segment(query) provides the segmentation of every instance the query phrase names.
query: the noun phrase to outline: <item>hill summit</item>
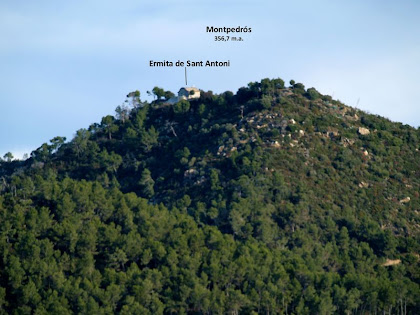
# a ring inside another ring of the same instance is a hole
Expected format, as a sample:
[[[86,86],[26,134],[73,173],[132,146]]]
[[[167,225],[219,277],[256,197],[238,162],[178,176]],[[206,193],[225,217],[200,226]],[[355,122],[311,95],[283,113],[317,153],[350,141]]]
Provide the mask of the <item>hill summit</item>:
[[[117,107],[115,116],[109,115],[85,129],[78,130],[71,141],[57,137],[39,147],[27,161],[2,161],[0,165],[0,251],[3,258],[0,264],[0,311],[7,313],[167,314],[171,313],[210,314],[371,314],[379,312],[401,314],[420,314],[419,265],[420,130],[355,109],[292,80],[288,87],[281,79],[264,79],[241,88],[235,94],[229,91],[219,94],[201,90],[199,96],[181,100],[173,104],[167,102],[175,94],[154,87],[155,102],[142,102],[138,91],[128,93],[125,105]]]

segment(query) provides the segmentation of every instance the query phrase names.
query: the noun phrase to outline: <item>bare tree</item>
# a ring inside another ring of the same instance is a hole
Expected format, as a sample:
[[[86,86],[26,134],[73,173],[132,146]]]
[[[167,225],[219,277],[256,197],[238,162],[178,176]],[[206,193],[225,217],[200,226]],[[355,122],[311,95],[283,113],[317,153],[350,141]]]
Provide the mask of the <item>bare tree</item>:
[[[175,131],[174,126],[178,124],[176,122],[172,122],[167,120],[165,123],[165,127],[168,128],[170,128],[172,132],[175,137],[178,137]]]

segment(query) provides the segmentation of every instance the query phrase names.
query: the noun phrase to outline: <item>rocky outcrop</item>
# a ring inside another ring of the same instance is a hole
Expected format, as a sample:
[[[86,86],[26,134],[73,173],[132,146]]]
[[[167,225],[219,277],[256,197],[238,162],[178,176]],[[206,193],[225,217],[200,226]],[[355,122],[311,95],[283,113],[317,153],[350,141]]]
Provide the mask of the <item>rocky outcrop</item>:
[[[400,201],[401,204],[410,202],[411,198],[409,197],[407,197],[401,200]]]
[[[369,135],[370,133],[369,129],[363,127],[359,127],[358,129],[358,133],[361,135]]]
[[[397,265],[401,263],[401,260],[400,259],[390,260],[392,259],[387,259],[385,263],[382,264],[382,266],[390,266]]]

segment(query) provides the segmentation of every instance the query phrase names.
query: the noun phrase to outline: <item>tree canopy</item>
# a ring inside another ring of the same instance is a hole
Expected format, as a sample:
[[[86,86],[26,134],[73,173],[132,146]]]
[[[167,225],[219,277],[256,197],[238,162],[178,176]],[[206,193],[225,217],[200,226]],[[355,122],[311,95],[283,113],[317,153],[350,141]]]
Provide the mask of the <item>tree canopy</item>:
[[[153,89],[156,101],[140,103],[140,92],[127,95],[133,106],[120,105],[115,116],[109,115],[85,129],[78,130],[69,142],[63,137],[56,137],[36,149],[27,160],[21,161],[8,154],[0,164],[0,314],[86,313],[91,314],[226,314],[420,314],[419,267],[420,239],[418,210],[420,206],[420,130],[355,109],[292,80],[288,89],[281,79],[264,79],[241,88],[235,94],[229,91],[219,94],[201,91],[200,97],[169,106],[161,99],[171,96],[161,88]]]

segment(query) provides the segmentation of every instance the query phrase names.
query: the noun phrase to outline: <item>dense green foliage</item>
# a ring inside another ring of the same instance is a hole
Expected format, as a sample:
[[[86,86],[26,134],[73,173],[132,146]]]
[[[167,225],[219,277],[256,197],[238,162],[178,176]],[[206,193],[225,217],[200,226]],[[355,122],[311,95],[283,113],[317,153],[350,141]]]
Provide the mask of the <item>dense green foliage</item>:
[[[127,101],[116,108],[116,116],[108,115],[99,123],[78,131],[70,142],[59,136],[40,146],[26,161],[13,161],[13,156],[7,155],[0,163],[0,314],[71,314],[160,314],[164,313],[221,314],[374,314],[381,312],[396,314],[420,314],[419,226],[420,146],[420,130],[357,110],[292,80],[290,88],[285,88],[284,81],[264,79],[237,90],[218,95],[202,91],[200,98],[171,105],[164,103],[174,94],[157,87],[152,90],[157,100],[151,103],[142,102],[138,91],[127,94]]]

